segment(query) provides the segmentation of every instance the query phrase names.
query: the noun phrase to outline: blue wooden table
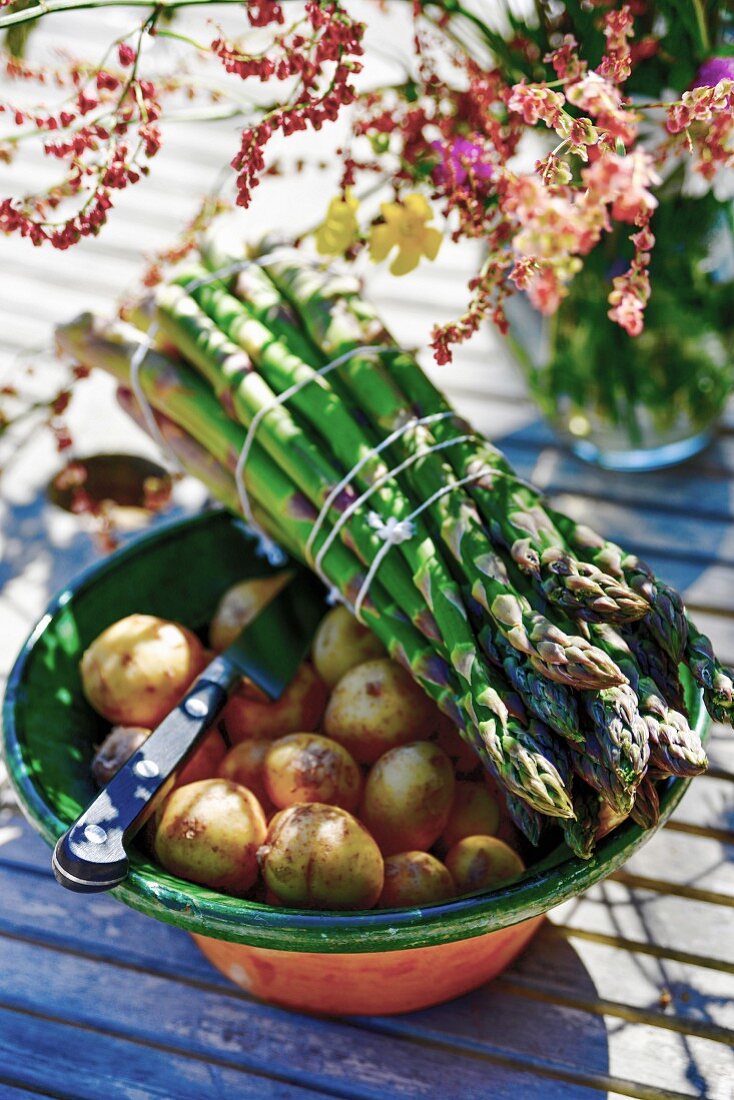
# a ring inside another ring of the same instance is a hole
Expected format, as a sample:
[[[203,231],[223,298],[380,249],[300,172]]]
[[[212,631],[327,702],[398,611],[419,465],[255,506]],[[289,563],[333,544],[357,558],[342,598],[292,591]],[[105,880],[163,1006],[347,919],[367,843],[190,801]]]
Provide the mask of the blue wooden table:
[[[649,1100],[685,1096],[732,1100],[734,1086],[734,736],[715,727],[710,744],[711,770],[693,784],[671,822],[614,877],[554,912],[527,952],[497,981],[455,1002],[401,1018],[316,1019],[257,1003],[211,969],[186,934],[142,917],[108,897],[80,899],[60,889],[51,877],[48,851],[11,806],[0,810],[0,1099],[35,1096],[113,1100],[325,1097],[562,1100],[628,1096]],[[616,477],[585,467],[555,448],[497,340],[486,330],[437,377],[460,409],[502,446],[522,474],[532,477],[566,509],[638,552],[679,589],[726,661],[734,662],[734,411],[727,417],[716,446],[684,469],[647,476]],[[0,238],[3,291],[0,297],[0,376],[17,375],[20,355],[49,341],[50,325],[89,307],[107,312],[140,271],[143,253],[168,245],[237,146],[235,126],[171,126],[149,182],[122,195],[118,212],[101,236],[61,255]],[[35,435],[25,443],[13,435],[0,440],[0,465],[8,463],[0,501],[0,674],[6,673],[25,635],[53,592],[99,553],[82,522],[48,507],[43,490],[58,460],[48,439]],[[371,287],[388,322],[405,345],[425,347],[432,322],[460,314],[475,254],[446,244],[438,260],[404,281],[371,272]],[[111,385],[101,378],[82,389],[69,414],[81,453],[117,448],[150,453],[150,444],[115,411]],[[255,230],[271,224],[299,229],[319,219],[335,177],[308,171],[299,179],[297,204],[287,173],[258,190]],[[82,35],[94,50],[110,38],[104,15],[83,23],[77,14],[38,31],[74,51]],[[288,147],[312,162],[326,153],[334,139],[325,132]],[[188,481],[175,490],[178,511],[199,507],[203,495]]]

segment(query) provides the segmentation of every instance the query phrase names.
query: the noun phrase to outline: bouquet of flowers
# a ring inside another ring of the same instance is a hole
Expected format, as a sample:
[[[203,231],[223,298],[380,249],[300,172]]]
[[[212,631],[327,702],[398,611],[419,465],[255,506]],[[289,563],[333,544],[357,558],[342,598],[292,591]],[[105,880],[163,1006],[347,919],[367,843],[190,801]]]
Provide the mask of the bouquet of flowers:
[[[0,1],[0,33],[5,30],[4,68],[19,93],[0,107],[0,158],[9,187],[35,144],[54,167],[53,184],[22,195],[0,193],[0,229],[62,250],[103,229],[120,191],[144,181],[170,118],[242,118],[242,129],[231,162],[234,203],[257,207],[257,186],[282,169],[283,137],[320,129],[339,119],[349,127],[339,149],[341,179],[314,234],[319,253],[352,261],[362,252],[400,277],[435,259],[445,237],[481,241],[484,259],[469,281],[463,315],[434,327],[432,347],[441,364],[489,318],[511,339],[542,411],[571,442],[611,430],[629,447],[690,438],[702,445],[731,388],[734,309],[728,281],[734,274],[731,200],[734,188],[734,15],[724,0],[575,0],[561,5],[545,0],[418,0],[401,11],[411,40],[398,76],[374,87],[363,72],[366,30],[383,12],[378,0],[252,0],[224,27],[210,28],[209,11],[231,16],[231,9],[201,0],[164,0],[111,42],[101,61],[76,56],[35,60],[32,27],[79,6],[78,0]],[[175,245],[151,263],[145,279],[152,284],[196,242],[228,200],[220,193],[208,196]],[[538,324],[528,320],[527,303],[547,321],[542,353],[527,344]],[[14,393],[5,393],[0,417],[11,418]],[[84,8],[112,7],[118,0],[85,0]]]
[[[734,18],[722,0],[631,0],[576,0],[560,5],[540,0],[530,7],[486,0],[415,0],[412,57],[405,58],[405,79],[377,88],[358,88],[365,28],[347,0],[309,0],[305,4],[255,0],[245,6],[243,34],[202,39],[176,17],[193,0],[170,0],[147,11],[138,27],[113,41],[101,64],[73,57],[50,69],[18,55],[33,22],[79,6],[75,0],[39,5],[1,0],[0,29],[7,30],[6,74],[21,83],[59,89],[58,103],[42,109],[26,100],[0,104],[7,125],[0,139],[1,158],[11,162],[35,132],[46,156],[63,165],[66,177],[46,192],[0,199],[0,228],[63,249],[102,228],[120,190],[140,181],[162,142],[162,124],[181,100],[217,104],[222,112],[245,114],[239,149],[233,152],[237,204],[248,207],[264,175],[275,169],[268,152],[274,135],[321,128],[349,108],[350,139],[342,145],[342,184],[315,236],[320,253],[352,258],[363,249],[399,277],[437,256],[443,235],[484,241],[487,257],[470,282],[470,301],[464,316],[435,330],[433,344],[438,362],[449,361],[452,346],[470,337],[486,315],[506,330],[505,298],[519,288],[543,314],[555,313],[589,258],[613,237],[616,267],[606,298],[609,316],[630,336],[641,333],[651,289],[656,213],[669,190],[700,197],[699,224],[714,210],[729,218],[734,185]],[[376,214],[362,215],[358,194],[363,180],[381,180],[392,193]],[[191,56],[168,70],[157,68],[155,42],[179,40]],[[239,84],[268,94],[242,105]],[[359,9],[369,18],[372,2]]]

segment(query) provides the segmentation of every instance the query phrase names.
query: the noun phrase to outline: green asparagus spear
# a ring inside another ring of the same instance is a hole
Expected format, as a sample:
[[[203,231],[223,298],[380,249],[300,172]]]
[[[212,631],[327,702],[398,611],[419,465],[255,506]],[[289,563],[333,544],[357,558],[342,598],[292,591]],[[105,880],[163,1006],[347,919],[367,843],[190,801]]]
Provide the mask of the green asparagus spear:
[[[650,777],[646,777],[638,788],[633,806],[629,814],[635,822],[644,829],[652,829],[658,824],[660,813],[659,796],[655,783]]]
[[[563,834],[567,845],[576,856],[585,860],[590,859],[596,847],[596,836],[599,825],[600,811],[601,806],[598,792],[578,779],[574,784],[572,794],[575,817],[563,823]]]
[[[698,630],[688,618],[688,634],[685,655],[685,659],[697,682],[703,689],[704,701],[708,711],[715,721],[732,724],[734,716],[734,673],[722,666],[715,656],[710,640]]]
[[[636,623],[624,629],[623,637],[634,657],[636,664],[643,675],[653,681],[660,695],[668,705],[682,713],[686,713],[686,705],[679,674],[679,666],[659,644],[643,623]]]
[[[552,519],[578,557],[589,562],[622,581],[646,600],[650,608],[643,621],[657,642],[676,664],[682,659],[686,644],[687,628],[684,605],[680,596],[674,589],[655,576],[650,567],[635,555],[627,553],[615,544],[603,538],[587,526],[576,522],[568,517],[549,508]]]
[[[602,747],[596,729],[590,727],[585,730],[584,745],[582,751],[572,745],[568,745],[573,768],[578,777],[600,794],[615,812],[624,816],[628,815],[634,800],[634,793],[629,784],[621,780],[615,769],[607,761],[608,754]]]
[[[707,768],[707,759],[698,734],[691,728],[685,715],[670,707],[655,682],[641,671],[625,639],[608,625],[594,627],[594,633],[598,639],[613,656],[624,672],[637,696],[639,712],[647,728],[647,740],[649,748],[649,767],[675,775],[690,776],[702,773]],[[642,641],[643,650],[653,645],[652,641]]]
[[[546,678],[524,659],[522,654],[508,643],[504,636],[486,623],[480,629],[478,636],[479,643],[493,662],[502,668],[510,683],[519,694],[530,713],[544,722],[563,737],[583,744],[584,735],[580,729],[577,698],[569,687]]]
[[[505,798],[508,811],[513,822],[520,831],[533,845],[537,846],[549,819],[535,810],[524,800],[512,794],[508,793]]]

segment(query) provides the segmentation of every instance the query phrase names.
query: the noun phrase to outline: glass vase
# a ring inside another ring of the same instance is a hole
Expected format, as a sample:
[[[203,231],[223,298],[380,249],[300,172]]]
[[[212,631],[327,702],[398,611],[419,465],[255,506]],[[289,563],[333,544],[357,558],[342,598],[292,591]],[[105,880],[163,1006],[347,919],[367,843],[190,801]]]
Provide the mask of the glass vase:
[[[607,317],[612,279],[627,268],[631,253],[623,230],[609,236],[586,257],[583,270],[574,279],[556,315],[544,319],[522,294],[508,299],[509,339],[537,406],[561,439],[581,458],[617,470],[649,470],[677,463],[701,450],[709,442],[734,382],[734,238],[731,208],[709,196],[696,200],[679,195],[662,199],[651,224],[656,240],[650,269],[652,294],[646,310],[644,332],[633,338]]]

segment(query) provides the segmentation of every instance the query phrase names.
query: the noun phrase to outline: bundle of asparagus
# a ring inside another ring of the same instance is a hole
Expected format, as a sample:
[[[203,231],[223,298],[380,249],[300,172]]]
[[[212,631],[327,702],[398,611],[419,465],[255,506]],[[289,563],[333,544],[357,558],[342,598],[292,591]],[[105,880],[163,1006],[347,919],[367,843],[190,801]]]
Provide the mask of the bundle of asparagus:
[[[705,752],[689,724],[679,677],[679,664],[687,664],[715,718],[728,719],[734,707],[734,683],[685,613],[680,597],[636,558],[550,508],[538,491],[517,476],[503,455],[456,414],[409,354],[398,347],[353,279],[311,263],[292,250],[262,248],[254,265],[205,250],[154,296],[151,332],[85,315],[57,330],[59,347],[88,367],[108,370],[120,381],[122,404],[228,507],[245,515],[290,553],[312,565],[454,721],[493,775],[504,785],[515,822],[534,843],[550,818],[562,827],[567,843],[584,859],[592,854],[601,821],[630,815],[645,828],[655,825],[658,809],[655,781],[669,775],[692,776],[707,768]],[[130,384],[148,407],[140,409]]]

